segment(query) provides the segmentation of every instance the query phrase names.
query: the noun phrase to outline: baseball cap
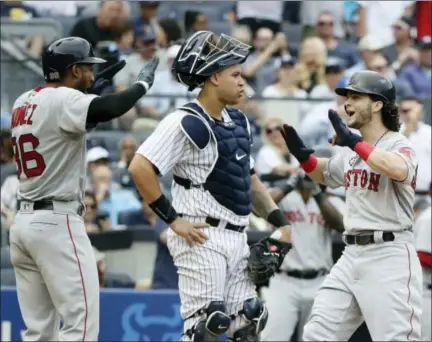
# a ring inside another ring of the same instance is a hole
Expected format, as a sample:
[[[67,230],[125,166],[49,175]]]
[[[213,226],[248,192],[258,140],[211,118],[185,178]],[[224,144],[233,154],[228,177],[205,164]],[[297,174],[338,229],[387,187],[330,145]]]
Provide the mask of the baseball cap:
[[[283,55],[283,56],[276,60],[275,63],[275,68],[278,68],[286,66],[294,66],[296,63],[296,59],[289,55]]]
[[[418,43],[420,49],[427,49],[432,48],[432,37],[430,36],[425,36],[421,38]]]
[[[359,41],[358,48],[359,51],[369,50],[373,51],[377,51],[383,49],[383,45],[377,37],[373,35],[369,34],[364,37]]]
[[[136,36],[137,40],[141,40],[145,43],[155,43],[157,38],[153,28],[151,25],[141,25],[136,31]]]
[[[328,57],[326,62],[325,71],[327,73],[338,72],[342,72],[345,68],[345,63],[342,59],[337,57],[331,56],[332,57]]]
[[[98,146],[90,149],[87,153],[87,157],[86,159],[87,163],[94,162],[101,160],[109,160],[109,153],[105,148]]]

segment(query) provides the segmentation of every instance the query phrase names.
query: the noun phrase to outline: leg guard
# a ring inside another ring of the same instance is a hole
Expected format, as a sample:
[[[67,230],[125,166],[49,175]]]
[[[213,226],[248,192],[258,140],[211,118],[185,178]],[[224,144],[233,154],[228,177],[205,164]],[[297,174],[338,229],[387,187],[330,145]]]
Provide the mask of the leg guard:
[[[223,301],[214,301],[209,304],[207,308],[199,311],[193,316],[205,316],[197,322],[192,328],[187,330],[185,333],[193,342],[198,342],[217,341],[218,337],[223,334],[229,329],[231,322],[231,318],[225,313],[226,309]]]
[[[240,328],[235,331],[232,338],[228,339],[228,341],[233,342],[248,342],[257,341],[260,333],[266,325],[268,318],[268,312],[264,302],[258,298],[252,298],[247,300],[243,304],[243,308],[238,314],[242,316],[246,320],[247,324]]]

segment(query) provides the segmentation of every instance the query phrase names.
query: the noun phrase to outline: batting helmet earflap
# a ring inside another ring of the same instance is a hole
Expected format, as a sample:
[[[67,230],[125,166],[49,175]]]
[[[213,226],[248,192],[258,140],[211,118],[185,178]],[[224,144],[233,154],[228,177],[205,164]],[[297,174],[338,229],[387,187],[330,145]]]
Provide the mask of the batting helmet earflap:
[[[334,89],[337,95],[343,96],[347,96],[348,91],[378,96],[387,102],[394,103],[396,98],[396,90],[394,84],[387,78],[374,71],[361,71],[354,74],[349,81],[347,86]]]
[[[99,64],[107,62],[104,59],[95,57],[90,43],[85,39],[77,37],[67,37],[55,41],[47,47],[42,56],[42,66],[45,80],[48,82],[56,81],[60,81],[69,67],[76,64]]]
[[[217,35],[209,31],[198,31],[186,40],[182,45],[173,63],[172,70],[178,82],[187,86],[190,91],[202,85],[206,78],[217,72],[236,64],[243,63],[251,52],[251,46],[243,43],[225,34]]]

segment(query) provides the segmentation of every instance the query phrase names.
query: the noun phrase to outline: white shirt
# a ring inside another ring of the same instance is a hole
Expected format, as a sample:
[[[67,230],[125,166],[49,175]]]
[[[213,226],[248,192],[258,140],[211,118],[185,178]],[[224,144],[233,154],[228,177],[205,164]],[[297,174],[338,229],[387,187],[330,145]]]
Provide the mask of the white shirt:
[[[181,119],[189,113],[178,110],[166,116],[159,124],[156,129],[135,152],[145,157],[158,168],[162,176],[172,170],[173,174],[182,178],[188,179],[194,184],[203,184],[212,171],[218,159],[217,143],[213,135],[209,144],[202,150],[197,149],[186,135],[181,126]],[[239,216],[217,202],[215,198],[201,187],[193,187],[188,190],[174,182],[172,188],[173,207],[179,213],[192,217],[211,217],[237,225],[246,226],[249,221],[249,216]],[[222,114],[224,122],[232,121],[225,110]],[[250,168],[254,168],[254,160],[250,155]],[[210,115],[206,113],[211,120],[213,120]]]
[[[238,19],[247,18],[253,18],[271,20],[271,21],[280,22],[282,21],[283,9],[283,1],[237,1],[237,11],[236,9]]]
[[[419,161],[417,175],[416,191],[429,191],[431,182],[431,168],[432,158],[431,137],[432,133],[431,126],[423,122],[419,122],[417,130],[411,133],[408,139],[412,144],[413,148],[415,151]],[[401,132],[404,128],[402,127]]]
[[[394,22],[403,15],[405,9],[416,1],[357,1],[361,6],[365,8],[366,16],[367,33],[370,33],[376,36],[385,47],[394,43],[394,39],[392,29]]]
[[[0,198],[1,206],[2,209],[5,208],[12,210],[14,212],[16,212],[17,196],[18,191],[19,181],[16,175],[12,175],[8,177],[7,177],[1,187],[1,194]]]
[[[272,173],[272,170],[276,167],[286,162],[281,155],[276,149],[276,148],[270,145],[265,144],[259,150],[255,159],[255,170],[258,175],[263,175]]]
[[[309,26],[315,26],[317,20],[320,13],[324,11],[329,11],[333,14],[334,18],[334,32],[335,36],[339,38],[343,38],[344,36],[343,20],[344,16],[344,1],[327,1],[307,0],[303,0],[301,4],[301,24]]]
[[[95,95],[87,95],[75,89],[64,87],[47,87],[40,90],[32,90],[25,93],[18,98],[13,106],[12,123],[12,136],[17,142],[14,150],[20,160],[18,176],[20,181],[18,197],[26,200],[33,201],[51,198],[56,200],[73,201],[82,199],[86,175],[86,121],[88,108]]]

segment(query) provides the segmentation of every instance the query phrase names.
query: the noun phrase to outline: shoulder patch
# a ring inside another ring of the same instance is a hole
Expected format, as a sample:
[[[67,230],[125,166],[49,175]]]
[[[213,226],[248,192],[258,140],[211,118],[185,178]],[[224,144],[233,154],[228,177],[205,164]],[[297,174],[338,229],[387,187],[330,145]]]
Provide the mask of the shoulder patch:
[[[202,150],[207,146],[210,141],[211,135],[209,129],[203,121],[197,115],[187,114],[182,118],[181,123],[181,128],[182,130],[190,141],[197,149]]]

